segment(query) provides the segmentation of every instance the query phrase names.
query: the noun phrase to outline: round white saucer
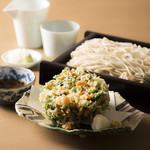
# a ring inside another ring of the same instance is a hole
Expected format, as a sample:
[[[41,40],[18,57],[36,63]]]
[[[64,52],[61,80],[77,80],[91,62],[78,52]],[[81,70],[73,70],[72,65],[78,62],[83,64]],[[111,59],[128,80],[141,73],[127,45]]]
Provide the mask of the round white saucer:
[[[9,65],[14,66],[28,68],[30,68],[36,65],[41,61],[42,57],[42,55],[38,52],[34,50],[21,48],[17,48],[17,49],[10,50],[6,52],[4,52],[1,56],[2,60]],[[33,62],[29,63],[18,62],[15,60],[20,59],[16,57],[20,57],[20,56],[25,54],[30,54],[33,60]]]

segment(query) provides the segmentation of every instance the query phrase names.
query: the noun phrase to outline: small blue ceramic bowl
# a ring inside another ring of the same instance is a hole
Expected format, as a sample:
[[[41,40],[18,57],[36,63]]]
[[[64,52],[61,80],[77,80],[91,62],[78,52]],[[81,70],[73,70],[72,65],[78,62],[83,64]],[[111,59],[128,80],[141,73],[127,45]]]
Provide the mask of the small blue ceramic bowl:
[[[25,68],[17,67],[0,67],[0,80],[6,79],[6,83],[9,79],[12,80],[10,79],[15,80],[17,80],[25,83],[25,85],[20,87],[14,88],[6,88],[0,87],[0,103],[9,104],[14,103],[22,97],[25,91],[29,90],[31,87],[35,82],[35,77],[34,73],[30,70]]]

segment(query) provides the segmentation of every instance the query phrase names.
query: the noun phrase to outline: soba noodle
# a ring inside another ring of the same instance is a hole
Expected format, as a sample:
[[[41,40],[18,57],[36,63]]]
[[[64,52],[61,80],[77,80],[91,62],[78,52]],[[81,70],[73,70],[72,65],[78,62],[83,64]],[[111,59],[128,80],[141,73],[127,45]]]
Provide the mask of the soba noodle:
[[[70,54],[71,58],[69,62],[67,62],[67,65],[75,67],[77,67],[81,66],[90,71],[101,73],[125,79],[135,81],[142,83],[146,80],[150,80],[150,48],[142,47],[139,45],[134,44],[125,42],[116,42],[108,39],[104,37],[103,39],[97,38],[85,41],[84,43],[79,46]]]

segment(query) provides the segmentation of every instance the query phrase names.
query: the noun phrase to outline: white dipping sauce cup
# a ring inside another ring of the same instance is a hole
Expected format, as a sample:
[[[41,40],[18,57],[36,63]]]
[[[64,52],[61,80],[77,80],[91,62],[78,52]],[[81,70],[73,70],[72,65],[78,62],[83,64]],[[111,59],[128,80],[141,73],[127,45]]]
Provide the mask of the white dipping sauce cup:
[[[54,20],[56,21],[51,21],[43,23],[40,27],[42,40],[43,44],[44,54],[49,57],[55,58],[60,55],[66,50],[73,46],[76,42],[77,37],[79,29],[80,29],[80,25],[77,23],[73,21],[65,20]]]

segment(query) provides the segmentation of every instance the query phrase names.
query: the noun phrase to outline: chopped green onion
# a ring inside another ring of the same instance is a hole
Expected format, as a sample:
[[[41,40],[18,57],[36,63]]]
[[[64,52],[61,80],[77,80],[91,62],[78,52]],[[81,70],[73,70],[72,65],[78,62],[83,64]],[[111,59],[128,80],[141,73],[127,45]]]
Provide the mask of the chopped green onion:
[[[92,101],[96,101],[97,100],[103,96],[103,92],[99,91],[101,92],[99,92],[93,95],[91,99]]]

